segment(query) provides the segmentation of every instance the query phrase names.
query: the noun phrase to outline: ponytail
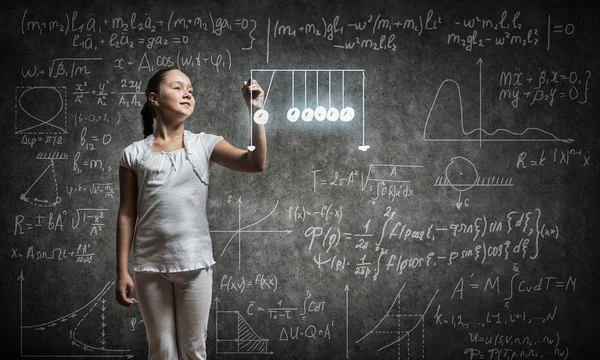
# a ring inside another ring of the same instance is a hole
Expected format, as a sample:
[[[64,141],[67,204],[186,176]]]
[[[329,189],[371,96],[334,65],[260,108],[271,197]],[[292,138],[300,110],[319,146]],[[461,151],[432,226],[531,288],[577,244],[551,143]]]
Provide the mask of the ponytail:
[[[154,132],[153,123],[154,118],[153,111],[152,107],[148,101],[147,100],[141,111],[142,119],[143,131],[143,135],[145,139],[146,137]]]

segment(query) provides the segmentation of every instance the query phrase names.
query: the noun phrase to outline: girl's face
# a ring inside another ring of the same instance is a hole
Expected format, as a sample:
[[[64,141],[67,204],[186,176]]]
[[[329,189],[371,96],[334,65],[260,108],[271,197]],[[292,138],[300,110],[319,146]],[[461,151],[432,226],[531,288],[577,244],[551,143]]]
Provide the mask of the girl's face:
[[[184,119],[188,117],[193,113],[195,105],[195,100],[192,93],[193,89],[189,78],[182,72],[178,70],[172,70],[167,73],[165,78],[160,86],[160,93],[151,97],[152,104],[155,106],[157,112],[162,115],[163,120],[179,118]]]

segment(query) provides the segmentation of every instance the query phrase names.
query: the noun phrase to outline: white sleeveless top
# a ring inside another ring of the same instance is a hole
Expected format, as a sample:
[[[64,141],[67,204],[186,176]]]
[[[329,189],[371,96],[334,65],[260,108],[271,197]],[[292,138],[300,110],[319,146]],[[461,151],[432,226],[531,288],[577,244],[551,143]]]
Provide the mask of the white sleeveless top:
[[[194,270],[208,267],[214,264],[213,252],[206,211],[209,178],[210,156],[215,145],[223,137],[202,133],[196,134],[184,130],[184,148],[168,152],[152,153],[154,137],[150,135],[143,140],[134,143],[125,148],[121,157],[120,165],[132,170],[136,173],[138,186],[137,217],[133,243],[133,271],[174,272]]]

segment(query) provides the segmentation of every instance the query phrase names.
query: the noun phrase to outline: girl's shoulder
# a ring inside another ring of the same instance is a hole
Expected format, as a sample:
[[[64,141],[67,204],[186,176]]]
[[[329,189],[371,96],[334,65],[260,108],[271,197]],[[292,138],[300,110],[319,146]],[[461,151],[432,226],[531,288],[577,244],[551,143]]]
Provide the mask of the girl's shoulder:
[[[211,134],[203,132],[195,133],[188,130],[185,130],[184,132],[184,136],[188,138],[188,140],[195,141],[201,140],[206,138],[209,137],[216,136]]]
[[[149,136],[145,138],[134,142],[128,145],[127,147],[144,147],[144,145],[148,142],[150,137],[152,137],[152,135],[149,135]]]
[[[203,132],[198,133],[194,133],[190,131],[186,130],[184,135],[186,138],[187,143],[191,146],[200,146],[204,147],[208,146],[223,138],[220,136]]]
[[[150,135],[144,139],[135,142],[127,146],[122,152],[120,163],[123,166],[134,170],[144,163],[146,158],[148,157],[151,150],[152,142],[152,135]]]
[[[147,146],[148,144],[148,137],[141,140],[137,141],[134,142],[125,147],[123,151],[125,153],[130,153],[141,154]],[[151,136],[153,135],[148,135]]]

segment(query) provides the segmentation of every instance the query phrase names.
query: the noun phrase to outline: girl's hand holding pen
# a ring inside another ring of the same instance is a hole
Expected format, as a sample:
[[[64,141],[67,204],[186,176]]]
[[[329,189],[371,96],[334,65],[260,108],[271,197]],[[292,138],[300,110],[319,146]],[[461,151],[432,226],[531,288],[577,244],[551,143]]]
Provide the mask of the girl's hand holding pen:
[[[242,94],[245,102],[249,109],[251,106],[258,109],[262,109],[264,104],[264,92],[256,80],[249,79],[243,83],[242,90]]]

